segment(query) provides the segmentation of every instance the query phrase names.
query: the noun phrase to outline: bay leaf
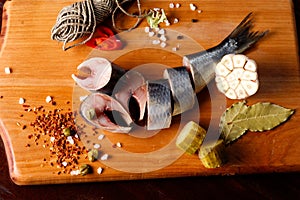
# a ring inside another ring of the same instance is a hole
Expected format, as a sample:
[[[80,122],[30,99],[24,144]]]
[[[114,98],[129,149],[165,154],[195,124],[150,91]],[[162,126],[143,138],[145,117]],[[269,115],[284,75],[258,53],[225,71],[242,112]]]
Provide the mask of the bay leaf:
[[[226,111],[222,114],[220,122],[220,132],[225,141],[226,144],[232,141],[233,141],[239,137],[247,131],[247,129],[238,126],[234,123],[236,120],[236,118],[247,110],[248,107],[245,102],[237,102],[230,107],[226,109]]]
[[[229,108],[225,111],[221,117],[220,124],[220,131],[224,139],[226,144],[228,144],[239,138],[249,130],[253,132],[260,132],[272,129],[284,122],[294,113],[294,110],[285,108],[278,105],[267,102],[260,102],[255,104],[251,106],[247,106],[245,102],[239,102],[234,104]]]
[[[246,128],[251,131],[255,132],[259,131],[260,132],[273,129],[274,128],[287,120],[294,112],[294,110],[285,108],[275,104],[273,104],[269,102],[260,102],[250,106],[249,106],[245,114],[241,112],[241,115],[237,116],[236,119],[235,123],[239,126]]]

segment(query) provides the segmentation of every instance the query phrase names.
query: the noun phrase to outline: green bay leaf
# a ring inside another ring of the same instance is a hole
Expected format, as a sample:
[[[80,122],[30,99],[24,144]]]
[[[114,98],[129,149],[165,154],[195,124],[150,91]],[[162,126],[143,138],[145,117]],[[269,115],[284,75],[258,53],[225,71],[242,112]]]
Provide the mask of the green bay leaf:
[[[285,108],[278,105],[267,102],[260,102],[248,107],[247,111],[236,117],[235,123],[239,126],[247,129],[254,132],[258,131],[260,132],[273,129],[274,128],[284,122],[292,115],[294,111],[290,109]]]
[[[227,145],[242,136],[248,130],[255,132],[260,132],[272,129],[284,122],[294,113],[294,110],[285,108],[278,105],[267,102],[260,102],[255,104],[251,106],[247,106],[245,102],[239,102],[234,104],[229,108],[225,111],[221,117],[220,124],[220,131]]]
[[[231,142],[238,138],[242,135],[248,130],[244,128],[238,126],[234,123],[237,117],[246,111],[248,107],[245,102],[238,102],[236,103],[235,103],[230,107],[226,109],[226,110],[221,117],[220,124],[220,132],[225,141],[226,144]]]

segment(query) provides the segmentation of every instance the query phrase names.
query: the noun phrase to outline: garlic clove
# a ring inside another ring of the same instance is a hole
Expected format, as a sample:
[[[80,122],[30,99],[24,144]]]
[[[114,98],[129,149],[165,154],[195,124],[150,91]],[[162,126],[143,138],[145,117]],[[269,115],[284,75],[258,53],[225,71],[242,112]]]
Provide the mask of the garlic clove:
[[[233,62],[232,60],[233,54],[227,54],[229,55],[225,55],[222,59],[221,62],[227,69],[232,70],[233,70]]]
[[[235,77],[235,79],[239,79],[237,80],[241,79],[245,70],[242,68],[235,68],[232,72],[232,73]]]
[[[225,92],[229,89],[229,85],[227,81],[223,78],[224,80],[218,82],[219,81],[216,81],[217,83],[217,87],[220,91],[224,93]]]
[[[234,80],[230,82],[229,87],[229,88],[234,89],[238,88],[237,87],[240,83],[240,81],[238,80]]]
[[[254,81],[249,81],[245,80],[241,82],[241,84],[242,86],[249,96],[253,95],[254,94],[258,91],[259,86],[259,82],[258,80]]]
[[[253,81],[257,80],[257,73],[252,71],[245,71],[241,77],[242,80],[253,80]]]
[[[257,65],[255,61],[251,59],[249,59],[244,67],[246,70],[256,72],[257,68]]]
[[[249,94],[247,94],[245,89],[243,88],[241,84],[239,84],[235,90],[237,97],[237,99],[244,99],[249,96],[247,95]]]
[[[239,55],[234,55],[232,58],[234,67],[237,68],[243,68],[246,62],[247,57],[241,54],[237,54]]]
[[[230,72],[231,71],[227,69],[222,63],[218,63],[216,67],[216,74],[220,76],[224,76],[224,77],[228,75]]]
[[[232,89],[231,89],[227,90],[227,92],[225,93],[226,97],[228,97],[230,99],[237,99],[237,96],[234,90]]]

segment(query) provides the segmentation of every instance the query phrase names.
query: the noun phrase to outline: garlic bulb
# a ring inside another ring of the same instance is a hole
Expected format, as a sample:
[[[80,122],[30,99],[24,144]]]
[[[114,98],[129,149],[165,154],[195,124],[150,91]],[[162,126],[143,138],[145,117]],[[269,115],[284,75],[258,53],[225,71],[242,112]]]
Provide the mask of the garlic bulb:
[[[257,66],[255,61],[241,54],[229,54],[225,55],[217,65],[215,70],[216,76],[215,80],[218,88],[220,92],[224,93],[227,98],[231,99],[244,99],[255,94],[259,88],[259,84],[257,70]]]

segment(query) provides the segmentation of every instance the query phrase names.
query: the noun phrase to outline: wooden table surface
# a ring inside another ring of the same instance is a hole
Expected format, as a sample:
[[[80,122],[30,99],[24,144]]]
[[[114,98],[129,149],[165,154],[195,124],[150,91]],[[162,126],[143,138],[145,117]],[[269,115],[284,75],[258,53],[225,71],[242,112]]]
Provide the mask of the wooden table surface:
[[[27,186],[18,186],[13,183],[9,176],[8,166],[3,143],[0,141],[0,199],[115,199],[119,198],[132,199],[198,199],[202,197],[217,198],[249,199],[295,199],[300,197],[300,193],[299,189],[300,177],[300,173],[283,173],[228,176],[195,177],[183,178],[162,179],[131,181],[122,181],[98,183],[71,184],[59,185]],[[300,6],[298,1],[294,1],[296,18],[300,17]]]

